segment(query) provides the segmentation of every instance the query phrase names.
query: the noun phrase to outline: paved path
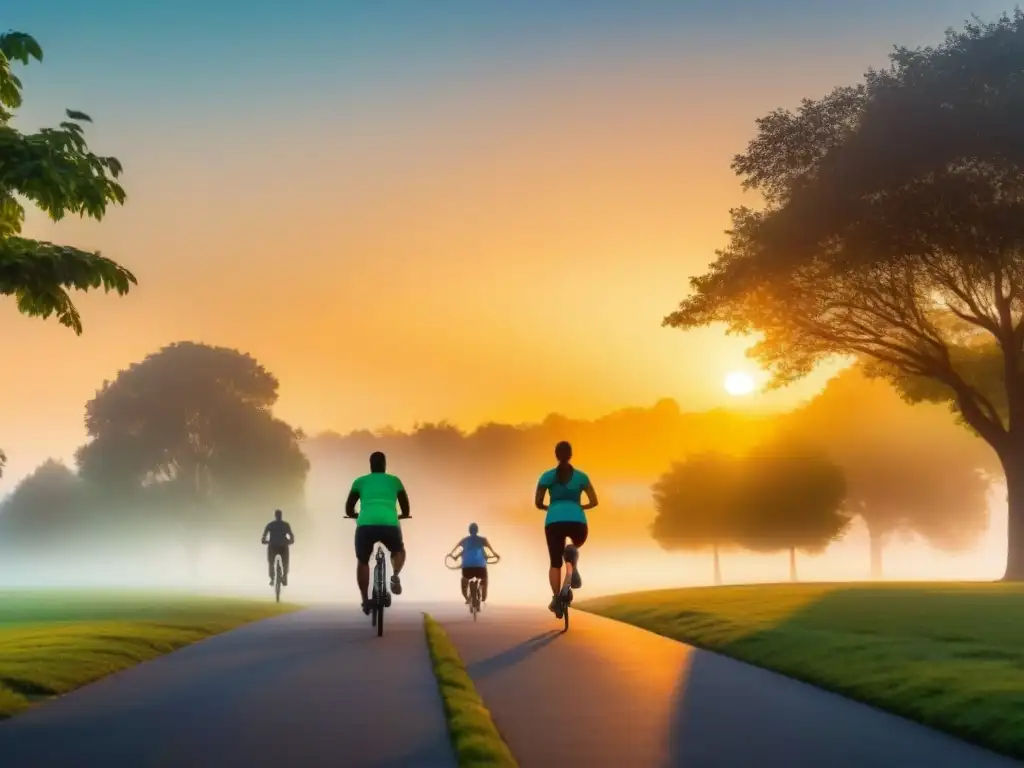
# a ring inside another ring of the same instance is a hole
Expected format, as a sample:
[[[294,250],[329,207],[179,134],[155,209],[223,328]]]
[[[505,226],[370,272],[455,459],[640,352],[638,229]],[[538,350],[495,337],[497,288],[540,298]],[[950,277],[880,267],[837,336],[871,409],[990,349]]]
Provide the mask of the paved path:
[[[597,766],[720,768],[768,765],[792,768],[915,768],[991,768],[1022,765],[911,722],[778,675],[594,615],[573,611],[569,633],[560,634],[561,623],[545,610],[504,608],[488,605],[474,625],[463,607],[433,611],[457,646],[479,691],[522,768],[574,765]]]
[[[267,620],[201,642],[103,680],[0,724],[0,764],[5,768],[35,768],[97,766],[107,768],[303,766],[339,766],[453,768],[455,764],[426,647],[420,611],[398,606],[388,613],[385,636],[378,639],[364,616],[353,608],[316,609]]]

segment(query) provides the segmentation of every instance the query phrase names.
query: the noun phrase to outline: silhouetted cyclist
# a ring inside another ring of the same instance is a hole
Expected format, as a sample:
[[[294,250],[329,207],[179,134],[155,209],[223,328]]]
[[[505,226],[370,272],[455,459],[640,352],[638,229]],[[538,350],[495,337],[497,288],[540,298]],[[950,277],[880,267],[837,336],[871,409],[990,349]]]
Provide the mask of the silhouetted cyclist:
[[[535,497],[536,508],[547,511],[545,522],[545,534],[550,563],[549,580],[553,595],[549,608],[560,619],[559,593],[572,589],[580,589],[582,582],[578,569],[579,548],[587,541],[588,527],[585,511],[598,506],[597,495],[586,474],[571,464],[572,448],[568,442],[562,441],[555,446],[555,455],[558,462],[557,467],[543,473],[538,482]],[[566,567],[565,581],[562,581],[561,571],[563,560]],[[581,504],[581,496],[585,493],[588,499],[588,504]],[[544,504],[545,493],[550,496],[550,504]],[[572,542],[566,546],[567,538]]]
[[[283,573],[282,578],[282,585],[286,586],[289,569],[289,547],[295,540],[290,524],[283,520],[283,514],[281,510],[274,510],[275,519],[266,525],[262,537],[262,543],[267,545],[267,551],[268,567],[271,587],[275,584],[274,562],[277,555],[281,556]]]

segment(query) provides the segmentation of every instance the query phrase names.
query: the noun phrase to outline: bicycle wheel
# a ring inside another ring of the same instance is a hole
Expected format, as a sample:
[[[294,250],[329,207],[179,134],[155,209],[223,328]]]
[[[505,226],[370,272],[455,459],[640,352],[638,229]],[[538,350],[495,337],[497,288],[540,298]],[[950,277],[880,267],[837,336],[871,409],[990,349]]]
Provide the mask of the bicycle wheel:
[[[477,619],[477,615],[479,611],[479,588],[477,580],[473,580],[470,584],[471,612],[474,623]]]
[[[384,557],[380,556],[377,561],[374,573],[376,598],[375,602],[377,637],[383,636],[384,622],[384,613],[386,601],[386,569]]]
[[[283,573],[280,557],[277,557],[275,565],[275,599],[279,604],[282,583]]]

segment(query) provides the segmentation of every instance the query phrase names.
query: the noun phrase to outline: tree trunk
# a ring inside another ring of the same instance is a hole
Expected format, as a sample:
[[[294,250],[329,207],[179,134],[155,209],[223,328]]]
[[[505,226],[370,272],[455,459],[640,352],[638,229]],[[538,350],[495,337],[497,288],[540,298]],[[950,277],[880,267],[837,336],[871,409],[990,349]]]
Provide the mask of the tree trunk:
[[[720,565],[719,550],[716,544],[713,548],[714,570],[714,583],[717,587],[722,584],[722,579]]]
[[[796,553],[795,548],[791,547],[789,551],[789,558],[790,578],[791,582],[797,582],[798,580],[797,574]]]
[[[870,541],[870,569],[871,578],[877,580],[882,578],[882,571],[884,540],[882,535],[869,531]]]
[[[1000,457],[1006,478],[1008,515],[1007,538],[1007,554],[1006,567],[1003,578],[1004,581],[1024,581],[1024,457],[1024,450],[1007,451]]]

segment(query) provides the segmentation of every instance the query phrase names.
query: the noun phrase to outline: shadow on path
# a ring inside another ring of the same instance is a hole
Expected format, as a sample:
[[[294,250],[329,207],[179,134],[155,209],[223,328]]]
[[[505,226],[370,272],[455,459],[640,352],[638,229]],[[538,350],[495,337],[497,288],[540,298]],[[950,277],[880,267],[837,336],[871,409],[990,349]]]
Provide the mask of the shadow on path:
[[[498,654],[469,665],[466,670],[474,680],[481,679],[525,660],[530,656],[543,648],[563,634],[561,630],[550,630],[534,636]]]

